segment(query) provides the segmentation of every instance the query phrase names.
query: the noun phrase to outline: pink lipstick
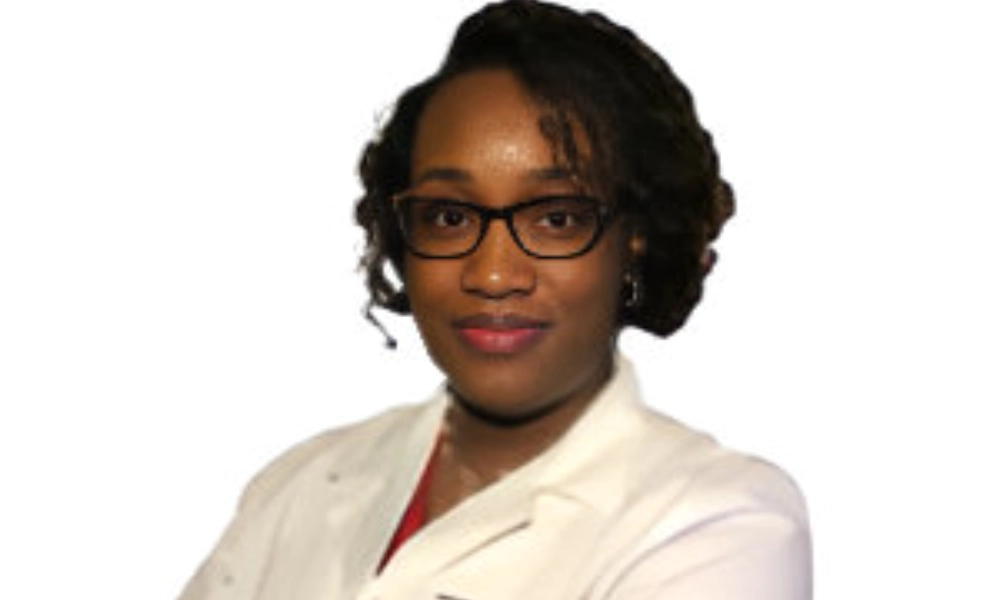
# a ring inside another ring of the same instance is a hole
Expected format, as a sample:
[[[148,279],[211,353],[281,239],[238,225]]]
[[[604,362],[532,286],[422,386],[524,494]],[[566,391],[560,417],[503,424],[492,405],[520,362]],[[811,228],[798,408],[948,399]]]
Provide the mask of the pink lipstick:
[[[543,337],[549,325],[543,321],[513,314],[504,314],[496,315],[483,313],[458,320],[455,324],[461,338],[470,347],[485,354],[500,355],[513,355],[531,347]]]

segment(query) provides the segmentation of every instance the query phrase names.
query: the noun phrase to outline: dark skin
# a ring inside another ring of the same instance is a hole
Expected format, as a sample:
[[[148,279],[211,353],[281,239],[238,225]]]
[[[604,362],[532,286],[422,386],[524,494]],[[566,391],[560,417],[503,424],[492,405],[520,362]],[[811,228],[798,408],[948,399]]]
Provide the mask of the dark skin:
[[[435,518],[544,451],[576,421],[611,375],[617,333],[620,295],[625,267],[641,244],[617,218],[589,253],[570,259],[544,260],[528,256],[517,245],[502,222],[494,221],[478,249],[467,257],[455,259],[423,259],[410,255],[405,260],[403,277],[416,321],[431,357],[446,375],[455,400],[448,409],[439,457],[429,491],[429,518]],[[538,130],[542,113],[510,71],[480,70],[460,75],[446,83],[433,95],[420,118],[414,145],[409,194],[448,198],[499,208],[541,196],[585,192],[579,178],[558,164],[551,142]],[[463,319],[482,317],[528,320],[532,324],[527,343],[513,336],[508,348],[506,331],[488,332],[489,345],[476,345],[466,333]]]

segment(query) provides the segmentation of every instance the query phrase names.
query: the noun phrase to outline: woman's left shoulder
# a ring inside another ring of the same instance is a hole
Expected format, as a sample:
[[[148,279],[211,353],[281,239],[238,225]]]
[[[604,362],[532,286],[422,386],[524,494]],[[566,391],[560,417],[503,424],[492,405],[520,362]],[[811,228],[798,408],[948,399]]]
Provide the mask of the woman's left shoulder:
[[[763,458],[726,447],[711,436],[663,415],[650,411],[634,465],[633,480],[644,486],[663,487],[662,492],[675,496],[675,500],[690,504],[702,512],[742,510],[758,510],[779,513],[804,524],[807,519],[804,497],[794,479],[781,467]]]
[[[663,597],[807,599],[811,597],[811,541],[805,501],[795,482],[784,470],[769,461],[725,447],[711,437],[663,416],[651,414],[642,434],[634,439],[627,479],[627,495],[616,516],[623,540],[605,579],[599,584],[603,597],[621,599]]]

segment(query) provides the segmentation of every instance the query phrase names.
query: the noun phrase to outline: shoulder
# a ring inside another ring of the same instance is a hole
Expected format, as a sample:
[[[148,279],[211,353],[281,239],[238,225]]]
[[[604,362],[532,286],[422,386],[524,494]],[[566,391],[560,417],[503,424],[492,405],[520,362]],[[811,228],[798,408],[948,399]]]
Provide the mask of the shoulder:
[[[680,516],[689,522],[717,518],[721,515],[744,511],[767,511],[804,525],[807,521],[805,501],[796,483],[783,469],[765,459],[728,448],[708,435],[653,411],[647,411],[644,433],[636,443],[630,467],[629,484],[636,494],[659,496],[664,504],[669,506],[671,515]]]
[[[730,597],[800,599],[810,597],[811,544],[805,499],[794,481],[784,470],[766,460],[727,448],[709,436],[650,411],[645,429],[634,445],[626,479],[627,490],[620,515],[628,530],[638,533],[623,544],[622,553],[616,556],[611,598],[639,598],[653,590],[668,597],[726,598]]]
[[[717,502],[750,506],[768,506],[794,513],[804,509],[801,493],[792,478],[781,468],[765,459],[726,447],[710,436],[663,415],[651,412],[648,418],[645,445],[648,451],[642,467],[648,470],[645,475],[653,478],[670,472],[684,481],[684,493],[698,497],[701,502],[710,506]]]
[[[656,518],[657,513],[668,516],[680,527],[686,521],[713,517],[725,512],[740,510],[772,510],[804,523],[806,518],[803,499],[795,483],[782,469],[763,459],[726,447],[711,436],[657,411],[645,403],[639,379],[634,367],[625,357],[619,355],[617,374],[605,393],[578,428],[568,446],[575,460],[584,460],[607,481],[619,482],[622,495],[616,504],[630,514],[634,508],[648,518]]]

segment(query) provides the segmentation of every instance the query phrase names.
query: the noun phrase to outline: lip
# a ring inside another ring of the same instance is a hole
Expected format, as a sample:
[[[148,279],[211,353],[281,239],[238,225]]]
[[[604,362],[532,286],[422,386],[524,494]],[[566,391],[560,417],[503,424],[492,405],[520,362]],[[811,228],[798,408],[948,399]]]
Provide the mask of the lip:
[[[541,340],[550,326],[549,322],[517,314],[496,314],[483,313],[461,318],[454,322],[461,339],[473,349],[484,354],[509,356],[523,352]]]

